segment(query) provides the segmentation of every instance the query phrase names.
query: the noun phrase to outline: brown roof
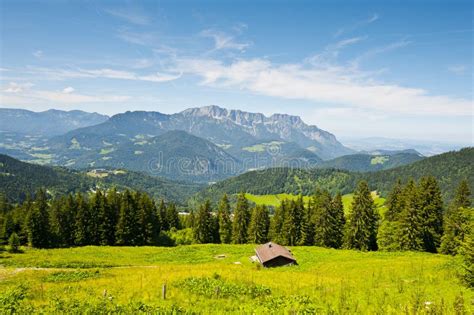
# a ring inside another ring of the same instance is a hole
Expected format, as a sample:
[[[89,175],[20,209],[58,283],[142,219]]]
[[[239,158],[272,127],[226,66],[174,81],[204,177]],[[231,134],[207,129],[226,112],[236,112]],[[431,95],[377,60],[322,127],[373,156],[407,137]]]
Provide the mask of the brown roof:
[[[296,260],[288,249],[280,245],[270,242],[260,246],[255,249],[257,256],[262,264],[280,256],[287,258],[291,260],[296,261]]]

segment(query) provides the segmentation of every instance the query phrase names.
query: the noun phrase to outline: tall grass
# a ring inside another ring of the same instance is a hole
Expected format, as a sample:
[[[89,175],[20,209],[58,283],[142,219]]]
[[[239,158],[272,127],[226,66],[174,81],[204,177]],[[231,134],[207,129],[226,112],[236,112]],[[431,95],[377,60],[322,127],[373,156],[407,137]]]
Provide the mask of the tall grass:
[[[456,278],[456,263],[453,257],[423,253],[409,253],[361,252],[310,247],[295,247],[291,248],[300,265],[272,269],[260,268],[248,259],[253,253],[253,245],[192,245],[172,248],[144,247],[91,247],[45,250],[26,250],[24,254],[2,254],[0,261],[0,298],[9,308],[21,313],[187,313],[293,313],[352,314],[472,314],[473,292],[463,287]],[[165,283],[167,287],[166,299],[162,299],[162,287]]]

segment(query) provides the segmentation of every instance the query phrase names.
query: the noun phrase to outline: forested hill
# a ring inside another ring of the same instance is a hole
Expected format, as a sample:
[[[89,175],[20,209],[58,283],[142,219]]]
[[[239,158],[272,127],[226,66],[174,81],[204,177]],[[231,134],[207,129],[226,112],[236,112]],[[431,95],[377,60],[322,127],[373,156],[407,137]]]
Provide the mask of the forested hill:
[[[348,193],[354,191],[357,182],[363,179],[368,181],[372,190],[377,190],[384,196],[399,177],[404,181],[410,178],[418,179],[423,176],[432,175],[439,181],[445,199],[450,199],[458,183],[463,179],[467,179],[471,188],[474,188],[474,172],[473,168],[474,154],[474,148],[470,147],[458,151],[446,153],[421,160],[412,164],[398,167],[393,169],[366,173],[358,173],[334,169],[300,169],[278,168],[249,172],[233,178],[228,179],[210,186],[195,196],[194,200],[202,200],[208,198],[212,200],[225,193],[230,194],[241,192],[246,192],[254,194],[267,194],[288,193],[297,194],[301,193],[305,195],[312,193],[316,187],[324,188],[332,192]]]
[[[453,151],[430,157],[414,163],[391,169],[382,171],[364,174],[364,177],[370,184],[383,193],[387,192],[398,178],[405,180],[411,177],[417,180],[424,176],[430,175],[435,176],[439,183],[445,198],[450,199],[460,181],[466,178],[472,191],[474,187],[474,147],[469,147],[457,151]]]
[[[86,192],[95,189],[96,187],[107,188],[115,186],[119,189],[131,189],[146,192],[156,199],[164,198],[166,200],[175,202],[179,204],[184,204],[187,199],[201,188],[201,185],[173,181],[136,172],[126,171],[102,170],[98,172],[83,172],[75,171],[60,167],[50,167],[37,165],[23,162],[5,155],[0,155],[0,193],[4,194],[10,200],[14,202],[20,201],[25,199],[27,194],[33,194],[38,188],[46,188],[49,193],[53,195],[59,195],[71,192]]]
[[[318,168],[333,168],[359,172],[366,172],[390,169],[400,166],[406,165],[423,159],[423,156],[415,151],[416,152],[403,152],[392,154],[359,154],[347,155],[323,162],[317,165]]]

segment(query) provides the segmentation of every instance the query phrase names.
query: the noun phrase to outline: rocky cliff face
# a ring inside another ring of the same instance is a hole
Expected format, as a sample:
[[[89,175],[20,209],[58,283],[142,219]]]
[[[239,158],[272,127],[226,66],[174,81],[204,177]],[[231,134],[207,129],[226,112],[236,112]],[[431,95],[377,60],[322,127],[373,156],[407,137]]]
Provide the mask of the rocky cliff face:
[[[220,132],[218,127],[224,127],[227,131],[234,130],[234,133],[245,133],[257,139],[263,139],[282,140],[290,142],[295,142],[303,148],[312,151],[324,159],[328,159],[343,155],[352,153],[353,151],[345,147],[338,141],[334,135],[315,126],[305,124],[300,117],[283,114],[275,114],[269,117],[259,113],[251,113],[238,110],[229,110],[216,106],[205,106],[207,107],[192,108],[171,116],[171,120],[175,121],[174,125],[179,129],[179,124],[188,131],[199,136],[218,142],[226,139],[216,139],[216,134]],[[210,124],[215,125],[216,130],[203,127],[203,120],[207,121],[206,126]],[[232,142],[232,138],[226,141]]]

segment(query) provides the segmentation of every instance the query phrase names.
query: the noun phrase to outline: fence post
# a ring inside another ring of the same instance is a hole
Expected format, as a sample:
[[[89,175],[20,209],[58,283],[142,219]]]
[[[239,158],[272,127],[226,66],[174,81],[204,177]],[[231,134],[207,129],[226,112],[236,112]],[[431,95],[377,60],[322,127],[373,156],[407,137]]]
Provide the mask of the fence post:
[[[167,290],[166,285],[166,284],[165,282],[162,286],[162,297],[165,301],[166,297],[166,288]]]

